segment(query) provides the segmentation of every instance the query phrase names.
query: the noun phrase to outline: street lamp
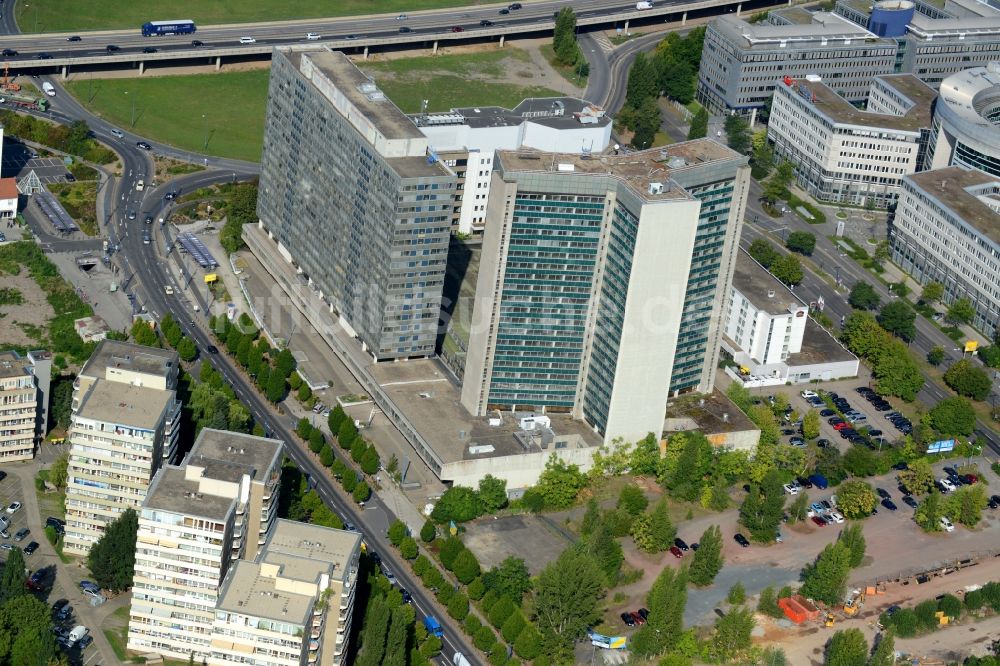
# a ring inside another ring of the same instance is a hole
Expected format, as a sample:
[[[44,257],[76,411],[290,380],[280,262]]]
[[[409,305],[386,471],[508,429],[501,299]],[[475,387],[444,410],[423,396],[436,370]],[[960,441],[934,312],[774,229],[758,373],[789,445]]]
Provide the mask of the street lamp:
[[[207,147],[209,139],[206,115],[202,114],[203,125],[204,131],[204,141],[203,150],[207,150]]]
[[[135,98],[134,95],[131,99],[131,118],[130,127],[134,128],[135,124]],[[129,95],[129,91],[123,91],[126,97]]]

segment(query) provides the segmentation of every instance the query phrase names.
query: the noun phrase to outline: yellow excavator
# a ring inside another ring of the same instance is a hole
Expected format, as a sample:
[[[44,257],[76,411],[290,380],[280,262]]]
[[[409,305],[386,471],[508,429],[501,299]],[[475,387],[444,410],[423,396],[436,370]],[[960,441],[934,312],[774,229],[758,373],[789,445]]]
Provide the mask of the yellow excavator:
[[[861,590],[853,590],[848,596],[843,607],[843,612],[846,617],[851,617],[855,616],[863,605],[864,601],[864,594],[859,591]]]

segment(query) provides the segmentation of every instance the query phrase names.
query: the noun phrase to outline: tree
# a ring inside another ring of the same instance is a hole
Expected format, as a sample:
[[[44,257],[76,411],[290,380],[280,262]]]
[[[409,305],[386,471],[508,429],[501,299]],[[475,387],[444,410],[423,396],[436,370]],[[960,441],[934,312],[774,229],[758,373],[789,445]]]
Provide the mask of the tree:
[[[713,459],[713,449],[707,438],[700,432],[677,433],[671,437],[667,451],[669,455],[678,454],[667,484],[671,495],[686,501],[694,501],[700,495],[705,478],[710,472]]]
[[[269,375],[265,393],[268,400],[273,403],[277,403],[284,399],[286,392],[286,380],[278,371],[274,371]]]
[[[746,600],[746,591],[741,581],[737,581],[733,586],[731,586],[727,594],[727,601],[732,605],[742,605]]]
[[[818,412],[815,410],[810,410],[803,416],[802,433],[804,438],[808,440],[818,438],[820,434],[820,418]]]
[[[557,60],[564,65],[572,65],[576,63],[579,57],[579,49],[576,38],[576,17],[571,7],[563,7],[556,16],[555,27],[553,35],[553,50]]]
[[[188,362],[193,361],[197,355],[197,348],[194,342],[189,338],[183,337],[176,346],[176,349],[181,360]]]
[[[25,586],[26,579],[24,558],[21,549],[15,548],[7,556],[0,579],[0,604],[5,605],[13,599],[27,594]]]
[[[604,594],[601,572],[591,558],[572,547],[562,552],[559,557],[544,568],[537,578],[534,597],[537,626],[542,635],[543,643],[549,645],[553,653],[568,655],[572,649],[573,642],[601,618],[600,600]]]
[[[464,486],[453,486],[444,493],[435,505],[430,517],[439,524],[451,521],[464,522],[474,519],[482,514],[482,502],[475,490]]]
[[[537,628],[529,623],[524,629],[518,637],[514,644],[514,650],[517,655],[525,660],[533,660],[540,655],[542,646],[542,637]]]
[[[751,646],[751,639],[755,624],[752,612],[748,609],[742,608],[736,608],[723,616],[717,618],[715,624],[715,633],[712,639],[712,651],[722,662],[727,662],[735,656],[748,650]]]
[[[752,258],[766,268],[769,268],[781,255],[770,242],[764,239],[756,239],[750,245],[748,252]]]
[[[331,434],[338,434],[344,421],[348,419],[340,404],[339,403],[333,407],[333,408],[328,416],[328,426]]]
[[[824,666],[862,666],[867,662],[869,647],[866,639],[859,629],[854,628],[845,630],[837,630],[826,645]]]
[[[748,122],[742,116],[731,114],[726,117],[724,128],[726,134],[729,147],[739,154],[744,155],[748,153],[751,146],[751,138]]]
[[[886,629],[877,639],[877,643],[874,651],[868,663],[868,666],[895,666],[896,660],[894,641],[894,633],[892,629]]]
[[[621,509],[634,516],[640,514],[645,511],[648,506],[648,500],[643,491],[638,486],[632,485],[624,485],[620,492],[617,504],[617,508]]]
[[[655,97],[650,97],[643,100],[636,110],[634,133],[632,140],[632,146],[641,151],[652,146],[656,134],[662,123],[662,115]]]
[[[991,368],[1000,368],[1000,344],[995,344],[988,346],[980,347],[978,351],[978,355],[983,364]]]
[[[308,384],[304,383],[300,382],[297,391],[297,399],[304,404],[308,402],[312,397],[312,391]],[[290,387],[293,391],[297,389],[292,385],[296,382],[290,382]],[[290,377],[299,377],[298,373],[293,373]]]
[[[773,276],[788,286],[794,286],[802,282],[804,275],[800,260],[795,256],[790,254],[788,255],[783,255],[774,261],[771,265],[770,270]]]
[[[919,367],[910,355],[906,346],[893,339],[876,358],[873,373],[877,379],[878,389],[885,395],[897,396],[908,402],[914,401],[925,381]]]
[[[968,324],[975,317],[976,311],[970,299],[963,297],[954,301],[947,311],[946,318],[951,322],[955,324]]]
[[[310,449],[315,452],[317,450],[322,451],[326,445],[325,437],[322,431],[317,428],[312,428],[308,436]]]
[[[992,381],[989,375],[982,369],[974,365],[967,359],[963,358],[955,363],[945,372],[944,379],[947,385],[961,395],[981,401],[988,396],[992,387]]]
[[[650,513],[638,516],[633,523],[631,532],[636,544],[639,549],[649,553],[662,552],[668,549],[672,544],[676,531],[670,520],[665,499],[661,499]]]
[[[724,557],[722,553],[722,538],[721,531],[718,525],[712,525],[704,531],[699,542],[699,548],[695,551],[689,574],[690,581],[697,586],[705,586],[710,585],[724,564]]]
[[[880,299],[874,288],[869,283],[861,281],[856,283],[852,288],[849,294],[848,301],[851,306],[860,310],[873,310],[878,308]]]
[[[465,547],[461,540],[453,536],[451,536],[442,541],[439,548],[439,558],[446,569],[451,570],[458,555]]]
[[[403,521],[396,519],[389,527],[387,531],[387,536],[390,542],[393,545],[398,547],[401,543],[408,535],[408,529],[406,525]]]
[[[693,117],[689,129],[687,136],[688,140],[703,138],[707,135],[709,116],[708,112],[704,107],[700,107]]]
[[[462,550],[456,558],[453,564],[453,571],[460,582],[466,585],[479,576],[481,570],[477,559],[470,549],[467,548]]]
[[[976,415],[971,403],[967,399],[955,396],[944,400],[933,407],[929,412],[933,426],[936,430],[945,435],[962,435],[966,436],[971,435],[975,427]]]
[[[53,463],[49,471],[49,480],[57,489],[63,489],[66,487],[68,478],[68,465],[69,453],[68,451],[61,454]]]
[[[916,312],[904,299],[896,299],[884,305],[877,318],[879,323],[887,331],[908,342],[912,341],[916,335],[916,328],[915,324]]]
[[[436,528],[434,522],[431,520],[426,520],[420,532],[421,540],[425,543],[429,543],[433,541],[436,536]]]
[[[566,508],[574,502],[579,492],[585,486],[586,478],[580,471],[578,466],[569,464],[563,461],[553,453],[549,458],[536,486],[546,505],[555,509],[561,509]]]
[[[100,587],[116,592],[126,590],[131,586],[134,574],[136,536],[138,528],[138,516],[134,509],[129,508],[116,519],[107,525],[101,538],[92,546],[87,558],[88,566],[95,581]]]
[[[869,516],[878,503],[878,496],[870,484],[860,480],[851,480],[840,485],[837,494],[837,507],[847,519],[861,519]]]
[[[852,523],[843,529],[839,537],[839,542],[846,546],[850,555],[849,566],[853,568],[860,566],[864,559],[866,551],[866,542],[861,524],[857,523]],[[838,495],[838,506],[839,504],[839,493]]]
[[[282,378],[287,380],[287,379],[296,368],[296,361],[291,351],[287,347],[279,352],[275,361],[275,368]]]
[[[49,606],[32,595],[24,594],[5,603],[0,608],[0,630],[4,639],[1,647],[3,663],[18,666],[48,666],[52,664],[67,664],[66,658],[56,659],[56,645]]]
[[[921,301],[928,303],[932,303],[940,301],[944,294],[944,286],[939,282],[932,281],[923,286],[921,297]]]
[[[971,486],[962,486],[950,495],[945,503],[945,514],[952,520],[971,528],[976,526],[981,519],[983,510],[986,506],[988,501],[983,484],[976,484]]]
[[[328,467],[332,466],[335,459],[335,455],[331,447],[327,443],[322,443],[319,455],[320,461],[324,467]]]
[[[578,548],[589,555],[604,575],[605,580],[609,587],[617,583],[622,563],[624,559],[622,547],[612,531],[612,526],[605,521],[587,540],[579,542]]]
[[[816,239],[815,235],[809,232],[801,231],[797,231],[789,233],[785,242],[786,248],[791,251],[807,256],[811,256],[815,248],[816,243]]]
[[[846,583],[850,570],[850,559],[851,555],[844,543],[836,542],[826,546],[814,563],[809,564],[803,568],[801,593],[806,597],[820,600],[830,605],[836,604],[842,600]]]
[[[136,320],[133,325],[130,332],[136,344],[146,346],[155,347],[159,347],[159,341],[157,336],[155,330],[142,320]]]
[[[784,616],[783,610],[778,606],[776,593],[772,586],[766,586],[760,593],[756,611],[774,618],[780,618]]]
[[[740,523],[746,527],[752,539],[761,543],[770,543],[774,540],[776,532],[784,513],[784,507],[785,497],[780,474],[777,469],[771,469],[766,473],[764,478],[760,484],[751,484],[750,491],[741,506],[740,513]]]
[[[938,366],[945,360],[945,350],[940,346],[933,346],[927,355],[927,361],[934,366]]]
[[[591,498],[588,502],[586,508],[583,518],[581,522],[580,532],[582,536],[588,536],[595,530],[601,520],[601,516],[599,504],[595,498]]]
[[[788,522],[792,524],[796,522],[805,520],[807,518],[809,503],[809,498],[807,493],[800,491],[795,497],[788,509]]]
[[[375,474],[379,471],[381,464],[378,454],[373,445],[369,444],[364,453],[363,453],[359,462],[362,472],[370,476]]]
[[[770,173],[774,166],[774,152],[772,147],[766,138],[766,130],[763,129],[754,133],[752,139],[751,176],[758,181],[764,180]]]
[[[352,497],[358,504],[366,502],[371,496],[371,490],[367,483],[363,481],[359,481],[352,491]]]
[[[627,82],[626,104],[634,109],[639,109],[643,102],[650,99],[655,100],[658,95],[658,85],[655,67],[649,57],[644,53],[639,53],[629,70]]]
[[[877,471],[877,460],[874,452],[865,446],[857,445],[849,448],[847,452],[843,455],[842,462],[844,469],[850,474],[857,477],[866,477],[874,475]]]
[[[646,624],[633,635],[632,650],[643,656],[651,656],[661,654],[675,645],[683,631],[683,616],[687,598],[687,568],[676,569],[667,566],[661,572],[651,588],[647,598],[649,613]]]
[[[482,506],[483,513],[494,513],[505,507],[508,501],[506,490],[506,480],[500,479],[488,474],[480,480],[478,487],[478,493]]]
[[[908,469],[900,472],[899,475],[900,482],[913,494],[919,496],[929,493],[933,490],[935,477],[929,462],[926,458],[920,458],[909,463]]]
[[[483,575],[483,582],[486,589],[496,592],[496,594],[508,597],[520,606],[524,594],[531,589],[531,583],[530,574],[523,559],[511,556],[507,556],[498,566],[491,569]]]

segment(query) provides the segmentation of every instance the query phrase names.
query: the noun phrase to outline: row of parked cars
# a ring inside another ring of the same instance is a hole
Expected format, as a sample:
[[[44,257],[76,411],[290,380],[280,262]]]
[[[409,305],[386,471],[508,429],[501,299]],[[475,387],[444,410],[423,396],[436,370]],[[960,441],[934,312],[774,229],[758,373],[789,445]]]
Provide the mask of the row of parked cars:
[[[620,617],[626,626],[631,627],[638,625],[645,625],[648,618],[649,612],[646,608],[641,608],[633,612],[628,611],[621,613]]]

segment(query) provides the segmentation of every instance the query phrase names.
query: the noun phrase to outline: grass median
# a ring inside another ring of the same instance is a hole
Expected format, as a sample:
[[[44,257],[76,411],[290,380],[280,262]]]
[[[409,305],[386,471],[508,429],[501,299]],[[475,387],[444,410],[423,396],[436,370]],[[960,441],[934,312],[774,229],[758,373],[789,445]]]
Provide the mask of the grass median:
[[[168,0],[154,3],[149,0],[128,3],[117,0],[17,0],[15,7],[16,20],[21,31],[29,33],[86,31],[91,30],[136,28],[137,33],[144,22],[155,20],[190,19],[201,25],[272,21],[405,12],[482,4],[479,0],[381,0],[374,2],[367,0],[285,0],[278,2],[267,0],[244,0],[237,2],[226,0],[202,0],[196,3]]]

